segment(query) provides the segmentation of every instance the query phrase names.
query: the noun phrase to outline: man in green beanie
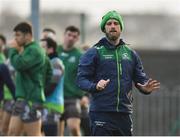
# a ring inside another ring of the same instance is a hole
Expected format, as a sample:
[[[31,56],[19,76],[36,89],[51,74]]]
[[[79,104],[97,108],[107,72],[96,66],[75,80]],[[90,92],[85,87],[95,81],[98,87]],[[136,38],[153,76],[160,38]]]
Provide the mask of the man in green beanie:
[[[87,92],[91,93],[90,113],[91,127],[91,134],[97,136],[114,136],[119,135],[127,136],[132,135],[133,128],[132,127],[132,90],[133,82],[138,90],[144,94],[149,94],[154,91],[160,88],[160,84],[157,80],[153,80],[146,75],[143,68],[142,63],[139,56],[133,49],[129,48],[127,44],[120,38],[120,36],[124,28],[123,20],[119,13],[115,11],[111,11],[103,16],[100,26],[102,31],[107,36],[103,38],[83,55],[80,60],[77,77],[77,85],[82,89]]]

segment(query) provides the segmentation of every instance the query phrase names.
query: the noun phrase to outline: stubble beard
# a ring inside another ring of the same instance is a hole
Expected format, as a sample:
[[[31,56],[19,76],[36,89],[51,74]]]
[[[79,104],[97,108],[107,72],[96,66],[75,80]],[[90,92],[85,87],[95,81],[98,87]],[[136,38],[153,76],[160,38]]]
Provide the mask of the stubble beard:
[[[106,33],[106,37],[111,41],[117,41],[119,39],[120,35],[120,33],[115,32],[118,34],[113,34],[115,35],[111,34],[111,32],[108,33]]]

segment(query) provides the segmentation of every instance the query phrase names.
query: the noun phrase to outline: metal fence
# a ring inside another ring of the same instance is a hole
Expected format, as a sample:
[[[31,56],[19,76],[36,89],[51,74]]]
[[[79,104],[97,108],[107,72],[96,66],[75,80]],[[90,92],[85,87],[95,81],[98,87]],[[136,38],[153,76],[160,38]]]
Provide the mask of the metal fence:
[[[159,51],[138,51],[141,55],[146,72],[151,76],[149,77],[157,78],[161,83],[161,89],[157,92],[153,93],[150,95],[143,95],[140,93],[135,89],[134,92],[134,110],[133,117],[134,135],[162,135],[160,136],[167,135],[180,135],[180,108],[180,81],[180,64],[178,60],[180,57],[180,53],[179,51],[175,52]]]

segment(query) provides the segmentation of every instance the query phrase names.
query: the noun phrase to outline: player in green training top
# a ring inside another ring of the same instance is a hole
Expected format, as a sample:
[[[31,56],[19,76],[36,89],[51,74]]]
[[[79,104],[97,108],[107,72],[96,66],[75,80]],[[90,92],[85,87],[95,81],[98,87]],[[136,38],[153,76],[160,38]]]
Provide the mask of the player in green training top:
[[[82,54],[75,46],[75,44],[78,40],[79,38],[80,32],[78,28],[74,26],[70,26],[66,28],[64,34],[64,38],[63,45],[58,47],[58,53],[59,57],[63,62],[65,66],[65,73],[64,86],[65,110],[64,114],[61,119],[62,120],[67,120],[67,125],[70,129],[72,135],[80,135],[80,123],[81,107],[80,102],[84,95],[84,92],[80,90],[77,86],[75,82],[77,73],[77,71],[79,60]],[[60,134],[63,135],[63,134],[64,133]]]
[[[23,126],[23,131],[29,136],[34,136],[41,135],[41,113],[39,110],[45,100],[44,89],[44,70],[43,72],[46,59],[46,54],[44,50],[35,42],[33,40],[32,26],[28,23],[26,22],[22,22],[15,26],[14,31],[14,35],[15,39],[11,43],[11,48],[9,52],[9,55],[11,63],[15,69],[17,73],[16,74],[16,102],[14,106],[10,123],[9,131],[8,135],[18,135],[22,132],[22,128]]]

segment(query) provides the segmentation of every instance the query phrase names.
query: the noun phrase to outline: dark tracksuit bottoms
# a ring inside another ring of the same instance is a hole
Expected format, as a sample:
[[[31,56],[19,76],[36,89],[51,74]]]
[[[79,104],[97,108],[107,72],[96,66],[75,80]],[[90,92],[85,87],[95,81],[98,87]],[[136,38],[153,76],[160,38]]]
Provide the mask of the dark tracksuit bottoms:
[[[132,129],[133,131],[132,124],[132,114],[125,113],[109,112],[98,112],[92,111],[90,112],[91,126],[91,135],[94,136],[131,136],[132,134]]]

